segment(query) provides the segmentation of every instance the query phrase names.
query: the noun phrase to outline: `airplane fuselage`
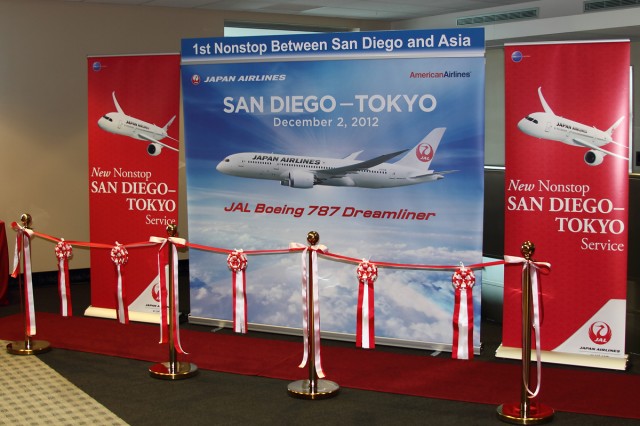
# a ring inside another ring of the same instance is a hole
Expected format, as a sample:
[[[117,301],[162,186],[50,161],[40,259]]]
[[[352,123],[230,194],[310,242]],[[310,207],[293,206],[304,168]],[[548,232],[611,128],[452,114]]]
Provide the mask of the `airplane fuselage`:
[[[98,121],[98,126],[102,129],[111,133],[130,137],[135,139],[148,141],[149,139],[160,140],[167,137],[167,133],[163,129],[156,125],[116,112],[112,112],[104,115]]]
[[[520,120],[517,127],[523,132],[534,137],[562,142],[568,145],[584,147],[584,144],[575,143],[575,140],[578,139],[599,147],[612,142],[612,137],[606,133],[596,128],[587,126],[583,124],[547,113],[540,112],[530,114],[526,117]]]
[[[309,188],[315,185],[338,186],[370,188],[379,188],[405,186],[439,179],[443,177],[436,173],[420,173],[415,169],[390,163],[385,163],[362,169],[358,169],[340,176],[329,176],[319,179],[314,176],[322,177],[323,170],[330,170],[351,165],[357,163],[352,160],[316,157],[298,156],[249,152],[235,154],[228,156],[216,166],[216,170],[222,173],[234,176],[259,179],[278,180],[284,185],[303,188]]]

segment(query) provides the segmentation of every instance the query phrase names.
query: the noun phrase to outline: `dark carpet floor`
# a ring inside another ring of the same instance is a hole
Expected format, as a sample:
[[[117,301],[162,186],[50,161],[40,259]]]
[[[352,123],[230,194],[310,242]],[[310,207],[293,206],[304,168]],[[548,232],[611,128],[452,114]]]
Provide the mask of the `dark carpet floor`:
[[[178,424],[201,425],[333,425],[337,424],[398,425],[494,425],[505,424],[496,418],[496,406],[407,396],[342,388],[335,398],[311,401],[290,398],[287,393],[288,381],[230,374],[201,370],[193,378],[177,381],[165,381],[152,378],[148,375],[149,362],[55,349],[38,357],[73,383],[131,425],[161,425]],[[556,412],[552,425],[639,425],[640,421],[634,420],[560,412]],[[494,351],[500,342],[501,325],[485,321],[482,325],[483,352],[478,358],[494,361]],[[36,311],[57,313],[58,305],[56,285],[40,285],[35,287]],[[86,282],[72,285],[73,305],[77,316],[89,303],[89,286]],[[9,297],[12,304],[0,307],[0,316],[8,315],[20,312],[20,302],[16,287],[11,286]],[[633,355],[628,374],[640,374],[637,370],[637,355]],[[211,331],[209,327],[185,323],[181,327],[203,331]],[[407,349],[379,347],[375,350],[386,350],[410,353],[425,352]],[[298,337],[266,335],[265,338],[302,340]],[[594,392],[598,392],[598,383],[593,383]],[[504,402],[516,402],[520,395],[514,395],[514,400]],[[328,342],[328,344],[348,344],[339,342]],[[628,389],[637,394],[638,389]]]

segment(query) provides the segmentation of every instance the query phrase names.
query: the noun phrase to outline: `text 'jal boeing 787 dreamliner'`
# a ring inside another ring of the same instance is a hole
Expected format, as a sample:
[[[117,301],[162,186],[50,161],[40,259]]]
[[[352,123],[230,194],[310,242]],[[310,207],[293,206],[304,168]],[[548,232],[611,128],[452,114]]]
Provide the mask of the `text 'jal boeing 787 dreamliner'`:
[[[177,140],[167,135],[167,131],[170,125],[174,122],[175,116],[171,118],[167,124],[162,128],[154,124],[148,123],[139,119],[126,115],[118,103],[114,91],[112,95],[117,112],[110,112],[101,117],[98,121],[98,126],[102,129],[108,132],[150,142],[147,148],[147,153],[152,156],[159,156],[163,147],[175,151],[179,150],[160,141],[167,137],[177,142]]]
[[[437,128],[432,131],[412,149],[394,152],[363,161],[355,160],[362,150],[341,159],[251,152],[233,154],[227,157],[215,167],[219,172],[234,176],[258,179],[279,180],[282,185],[294,188],[311,188],[316,185],[373,188],[385,188],[411,185],[443,179],[445,174],[453,171],[438,172],[428,169],[446,128]],[[401,159],[393,163],[386,162],[402,153],[406,153]]]
[[[609,129],[605,131],[574,121],[556,115],[551,109],[542,94],[541,86],[537,91],[544,111],[532,113],[520,120],[517,126],[524,133],[538,138],[561,142],[571,146],[575,146],[589,149],[584,155],[584,162],[591,166],[598,166],[604,161],[604,157],[608,155],[628,161],[628,157],[611,152],[602,148],[603,145],[612,144],[627,147],[612,140],[612,133],[623,120],[624,116],[620,117]]]

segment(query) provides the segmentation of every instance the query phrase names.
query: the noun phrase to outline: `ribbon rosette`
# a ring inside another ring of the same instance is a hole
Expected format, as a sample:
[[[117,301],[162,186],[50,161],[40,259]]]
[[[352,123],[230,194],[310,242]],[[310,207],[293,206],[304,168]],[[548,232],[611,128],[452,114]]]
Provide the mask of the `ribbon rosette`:
[[[454,271],[452,278],[452,282],[455,292],[455,302],[453,320],[453,324],[454,334],[453,339],[452,358],[457,359],[473,359],[473,326],[474,316],[472,294],[472,289],[475,283],[475,276],[474,271],[462,265]]]
[[[296,243],[290,243],[290,248],[300,248],[304,247],[301,258],[302,276],[301,282],[302,286],[303,320],[304,354],[298,368],[303,368],[307,365],[309,354],[309,327],[308,320],[309,314],[308,309],[309,307],[308,298],[311,297],[313,309],[313,323],[312,325],[314,333],[314,356],[316,372],[319,378],[325,378],[321,363],[320,338],[320,312],[319,303],[318,280],[317,252],[323,253],[327,251],[327,247],[323,245],[306,246]],[[309,250],[311,250],[312,276],[312,283],[309,283],[308,276],[307,258]],[[309,295],[309,285],[312,286],[313,291]]]
[[[359,283],[358,288],[357,322],[356,339],[356,346],[367,349],[375,347],[374,310],[374,284],[378,275],[378,269],[376,265],[368,261],[363,259],[357,269],[357,275]]]
[[[71,244],[67,243],[63,239],[57,243],[55,247],[55,254],[58,260],[58,283],[61,306],[61,312],[62,316],[72,316],[72,310],[70,290],[69,271],[68,261],[73,255]]]
[[[123,244],[116,242],[116,244],[111,251],[111,260],[116,266],[118,276],[117,283],[117,299],[118,303],[117,314],[120,323],[127,324],[129,320],[128,317],[128,309],[126,303],[126,298],[123,284],[123,280],[121,266],[128,262],[128,252]]]
[[[233,323],[235,332],[243,334],[247,332],[247,310],[246,287],[246,274],[243,272],[246,270],[248,261],[246,256],[242,250],[234,250],[227,256],[227,264],[232,273],[233,312]]]
[[[34,336],[36,332],[34,301],[31,266],[30,243],[30,239],[33,234],[31,229],[19,225],[13,221],[12,228],[17,231],[13,268],[11,275],[13,278],[17,278],[19,274],[19,269],[20,259],[23,259],[24,292],[25,308],[26,336]]]

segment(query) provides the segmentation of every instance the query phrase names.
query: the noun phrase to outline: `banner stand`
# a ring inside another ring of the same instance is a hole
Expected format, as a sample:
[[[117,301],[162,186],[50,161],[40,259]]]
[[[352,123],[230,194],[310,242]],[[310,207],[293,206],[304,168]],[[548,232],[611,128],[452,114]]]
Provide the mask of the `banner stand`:
[[[319,313],[314,311],[314,279],[313,272],[314,268],[313,259],[314,247],[319,243],[319,233],[312,231],[307,234],[308,249],[306,290],[307,298],[307,346],[309,379],[305,380],[300,380],[293,382],[288,385],[288,391],[289,395],[296,398],[313,400],[330,398],[336,396],[339,391],[339,385],[329,380],[319,379],[316,367],[316,339],[314,325],[314,321]]]
[[[176,380],[189,378],[195,376],[198,371],[198,367],[194,364],[187,362],[178,362],[174,343],[176,338],[174,331],[174,322],[177,317],[174,313],[176,308],[176,301],[174,295],[174,288],[179,284],[174,281],[173,243],[169,237],[167,242],[168,258],[168,293],[169,303],[168,307],[169,353],[169,361],[155,364],[148,369],[151,376],[158,379],[171,380]],[[177,226],[174,224],[167,226],[167,232],[170,237],[175,237],[177,233]],[[160,315],[166,314],[161,311]]]
[[[500,405],[497,410],[498,419],[508,423],[525,425],[546,423],[552,421],[554,414],[553,409],[534,400],[540,388],[540,375],[538,375],[537,391],[532,393],[530,389],[531,340],[532,320],[531,306],[534,302],[532,297],[531,266],[535,246],[527,240],[520,248],[525,261],[522,276],[522,364],[521,387],[521,399],[519,403],[510,403]]]
[[[18,237],[22,239],[21,247],[16,247],[16,254],[18,254],[17,250],[21,250],[21,256],[16,260],[22,264],[18,266],[17,272],[20,272],[20,267],[23,273],[18,275],[19,291],[21,295],[21,307],[25,315],[25,337],[24,341],[17,341],[7,344],[6,349],[9,354],[18,355],[35,355],[47,352],[51,349],[50,342],[41,340],[32,340],[32,336],[30,335],[28,326],[29,322],[28,317],[29,313],[26,305],[28,302],[26,293],[31,285],[31,270],[26,265],[31,263],[30,252],[25,248],[29,246],[30,235],[22,229],[18,233]],[[21,215],[21,220],[23,229],[31,229],[31,215],[27,213]]]

